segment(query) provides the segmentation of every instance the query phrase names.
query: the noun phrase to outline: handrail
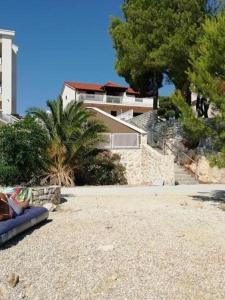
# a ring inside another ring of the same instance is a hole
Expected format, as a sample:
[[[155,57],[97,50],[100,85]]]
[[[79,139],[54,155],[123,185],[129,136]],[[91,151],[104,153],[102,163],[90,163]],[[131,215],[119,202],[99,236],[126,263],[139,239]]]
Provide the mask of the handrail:
[[[197,162],[194,160],[187,154],[183,151],[179,149],[179,153],[180,152],[185,156],[197,166]],[[172,150],[170,146],[164,141],[163,140],[164,146],[167,146],[171,152],[172,151],[174,154],[174,150]],[[197,181],[199,176],[195,171],[191,170],[190,170],[194,175],[196,179]],[[171,145],[173,148],[178,149],[176,146],[172,145]]]
[[[184,157],[185,156],[190,160],[197,165],[197,162],[194,160],[187,154],[183,151],[177,148],[176,146],[172,145],[172,147],[178,149],[183,155],[184,153]],[[173,152],[173,151],[167,143],[165,141],[165,145]]]
[[[173,153],[176,151],[174,150],[175,148],[176,150],[177,150],[185,156],[193,163],[197,166],[197,162],[194,160],[187,154],[185,152],[174,145],[168,145],[164,137],[158,132],[153,129],[152,130],[153,134],[156,133],[157,135],[158,136],[162,138],[163,148],[163,152],[165,155],[165,145],[172,153],[176,154],[176,156],[180,155],[176,152],[177,153]],[[193,170],[189,170],[196,176],[194,177],[198,180],[199,175],[194,171]],[[161,122],[162,122],[162,118],[161,120],[157,115],[157,119]],[[174,149],[171,148],[172,146]],[[179,157],[178,158],[179,160]]]

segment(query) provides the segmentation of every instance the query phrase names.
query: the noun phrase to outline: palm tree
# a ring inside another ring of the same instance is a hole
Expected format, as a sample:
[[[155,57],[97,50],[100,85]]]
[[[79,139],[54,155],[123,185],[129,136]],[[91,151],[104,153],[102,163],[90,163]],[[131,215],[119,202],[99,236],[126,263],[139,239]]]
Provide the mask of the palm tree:
[[[91,111],[82,107],[82,103],[70,102],[64,109],[62,99],[47,101],[49,112],[44,111],[40,109],[34,108],[29,110],[29,113],[42,123],[47,130],[50,141],[50,146],[48,150],[49,162],[43,177],[43,182],[45,183],[69,186],[74,186],[76,172],[82,164],[86,158],[96,152],[97,152],[96,147],[102,140],[101,132],[105,132],[106,129],[104,125],[95,119]]]

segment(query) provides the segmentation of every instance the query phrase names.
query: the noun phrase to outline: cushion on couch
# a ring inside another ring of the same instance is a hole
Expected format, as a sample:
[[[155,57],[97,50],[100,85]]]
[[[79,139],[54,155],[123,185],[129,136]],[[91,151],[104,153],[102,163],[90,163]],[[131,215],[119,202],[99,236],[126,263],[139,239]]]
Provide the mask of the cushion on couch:
[[[49,213],[47,209],[43,207],[30,207],[32,208],[25,209],[24,213],[12,219],[7,220],[3,221],[0,222],[0,245],[4,243],[15,236],[27,229],[35,225],[48,218]]]

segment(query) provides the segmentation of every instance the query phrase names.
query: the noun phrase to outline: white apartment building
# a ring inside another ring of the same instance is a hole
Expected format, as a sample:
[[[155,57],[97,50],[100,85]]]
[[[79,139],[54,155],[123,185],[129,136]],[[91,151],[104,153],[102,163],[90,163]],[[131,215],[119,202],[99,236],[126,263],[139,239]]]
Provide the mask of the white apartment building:
[[[4,30],[0,29],[0,109],[1,115],[7,115],[16,114],[16,60],[18,48],[13,42],[14,37],[16,33],[14,31]]]
[[[102,85],[98,84],[83,83],[75,82],[65,82],[61,92],[61,96],[63,100],[63,106],[65,107],[69,102],[74,100],[78,102],[83,102],[84,107],[95,107],[121,119],[126,120],[138,115],[149,111],[153,109],[153,99],[151,96],[141,97],[139,93],[131,88],[120,85],[112,82],[108,82]]]

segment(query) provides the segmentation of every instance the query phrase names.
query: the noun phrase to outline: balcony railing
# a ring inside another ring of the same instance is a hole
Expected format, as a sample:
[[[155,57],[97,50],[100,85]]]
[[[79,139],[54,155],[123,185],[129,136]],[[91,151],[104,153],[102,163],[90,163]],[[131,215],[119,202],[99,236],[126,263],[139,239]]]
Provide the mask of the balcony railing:
[[[118,96],[111,96],[107,95],[106,102],[109,103],[122,103],[122,97]]]
[[[139,98],[135,97],[135,102],[143,102],[143,98]]]
[[[0,57],[0,66],[2,63],[2,57]]]
[[[100,149],[129,149],[140,148],[140,139],[139,134],[135,133],[106,133],[102,134],[104,137],[104,142],[102,142],[99,146]]]
[[[145,98],[132,97],[118,96],[109,95],[103,94],[97,94],[79,93],[81,94],[77,94],[77,100],[78,102],[83,101],[91,102],[95,103],[99,102],[97,103],[117,104],[121,104],[133,106],[137,106],[152,107],[152,103],[151,99],[146,100]]]
[[[2,86],[0,84],[0,94],[2,94]]]
[[[98,101],[102,102],[103,100],[103,96],[105,95],[95,94],[90,94],[82,93],[77,97],[79,97],[79,101]]]

